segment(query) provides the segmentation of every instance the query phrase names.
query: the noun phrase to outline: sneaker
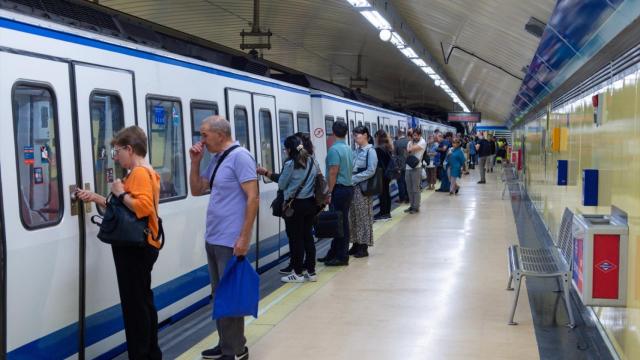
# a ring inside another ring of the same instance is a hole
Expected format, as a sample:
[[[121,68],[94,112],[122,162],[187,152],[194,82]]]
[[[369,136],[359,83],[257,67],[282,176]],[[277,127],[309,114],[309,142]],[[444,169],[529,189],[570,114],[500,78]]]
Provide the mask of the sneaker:
[[[484,184],[487,182],[485,181],[481,181],[483,180],[476,182],[479,184]]]
[[[414,214],[419,213],[419,209],[411,209],[411,211],[409,211],[409,214]]]
[[[309,272],[305,270],[303,273],[303,275],[307,281],[312,282],[316,282],[317,280],[317,274],[314,272],[309,273]]]
[[[391,220],[391,216],[387,214],[388,215],[383,215],[377,214],[379,215],[374,216],[374,222],[377,221],[383,222]]]
[[[293,270],[292,266],[290,265],[288,265],[288,266],[279,270],[279,273],[282,274],[286,275],[290,274]]]
[[[248,348],[246,347],[245,346],[244,352],[240,354],[234,355],[225,355],[219,358],[219,359],[224,360],[248,360],[249,358]]]
[[[411,213],[413,210],[413,208],[411,207],[408,208],[403,211],[406,213]]]
[[[215,346],[214,348],[205,350],[201,352],[201,357],[204,359],[221,359],[223,356],[220,346]]]
[[[301,283],[305,282],[305,277],[302,275],[298,275],[294,272],[293,272],[288,275],[283,277],[281,277],[281,281],[287,283]]]

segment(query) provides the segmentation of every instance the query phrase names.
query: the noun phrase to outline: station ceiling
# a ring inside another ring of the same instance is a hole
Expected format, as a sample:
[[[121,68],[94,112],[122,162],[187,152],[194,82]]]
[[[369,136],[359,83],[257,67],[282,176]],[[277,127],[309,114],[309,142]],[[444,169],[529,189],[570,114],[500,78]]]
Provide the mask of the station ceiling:
[[[263,30],[270,29],[272,49],[263,51],[264,59],[349,87],[350,78],[357,75],[358,55],[362,55],[362,75],[368,79],[368,86],[363,92],[391,103],[412,107],[445,111],[453,109],[453,101],[415,65],[399,52],[394,46],[379,39],[378,31],[345,0],[262,0],[260,8],[260,25]],[[523,1],[519,0],[377,0],[392,3],[398,14],[409,27],[444,72],[467,105],[483,113],[483,118],[500,122],[508,118],[514,97],[523,81],[460,50],[454,50],[446,65],[441,48],[442,41],[446,53],[455,45],[492,63],[521,78],[526,74],[521,70],[530,63],[540,39],[525,31],[524,26],[532,16],[546,23],[554,8],[556,0]],[[240,31],[250,31],[253,17],[253,0],[98,0],[99,4],[238,50],[241,42]]]

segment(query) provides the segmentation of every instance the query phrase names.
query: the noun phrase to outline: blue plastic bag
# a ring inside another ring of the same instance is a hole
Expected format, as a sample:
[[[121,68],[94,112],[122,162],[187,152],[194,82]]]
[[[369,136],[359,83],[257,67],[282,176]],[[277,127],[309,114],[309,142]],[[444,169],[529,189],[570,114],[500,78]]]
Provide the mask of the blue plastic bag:
[[[247,315],[251,315],[257,319],[258,314],[259,294],[259,276],[244,256],[238,257],[233,257],[227,264],[223,275],[219,283],[215,292],[213,311],[212,318],[217,319],[229,317],[242,317]]]

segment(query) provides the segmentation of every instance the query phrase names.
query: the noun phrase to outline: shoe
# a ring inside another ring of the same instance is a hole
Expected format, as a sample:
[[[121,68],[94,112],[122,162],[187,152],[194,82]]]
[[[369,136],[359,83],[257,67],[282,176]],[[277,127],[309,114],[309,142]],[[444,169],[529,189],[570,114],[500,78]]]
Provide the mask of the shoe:
[[[344,261],[336,259],[332,259],[330,260],[325,262],[325,266],[348,266],[348,261]]]
[[[304,278],[305,276],[306,281],[312,282],[316,282],[317,280],[317,275],[315,272],[311,272],[311,273],[305,270],[303,273]]]
[[[390,221],[392,218],[390,214],[385,214],[387,215],[382,215],[380,220],[378,221],[387,222],[385,221]]]
[[[244,352],[240,354],[234,355],[225,355],[219,358],[219,359],[224,360],[248,360],[249,358],[248,348],[246,347],[245,346]]]
[[[323,262],[323,263],[328,261],[332,259],[333,258],[328,255],[325,255],[327,256],[321,258],[317,258],[318,263],[319,262]]]
[[[406,213],[412,213],[410,212],[414,209],[411,207],[408,208],[403,211]]]
[[[456,188],[455,193],[457,195],[459,191],[460,188],[458,188],[460,187]]]
[[[219,359],[223,357],[223,355],[220,346],[218,345],[211,349],[208,349],[201,352],[201,355],[202,359]]]
[[[364,244],[361,244],[359,248],[359,251],[353,256],[356,258],[360,258],[367,257],[369,256],[368,251],[368,245]]]
[[[303,275],[299,275],[294,272],[293,272],[289,274],[289,275],[281,277],[281,281],[287,283],[300,283],[305,282],[305,278]]]
[[[359,248],[359,244],[353,243],[351,247],[348,252],[348,255],[353,255],[357,252]]]
[[[279,273],[282,274],[286,275],[291,273],[293,270],[292,266],[289,264],[288,266],[279,270]]]
[[[477,184],[484,184],[487,182],[485,181],[481,181],[483,180],[479,181],[478,180]]]
[[[419,213],[419,209],[410,209],[412,210],[408,213],[410,214],[414,214]]]

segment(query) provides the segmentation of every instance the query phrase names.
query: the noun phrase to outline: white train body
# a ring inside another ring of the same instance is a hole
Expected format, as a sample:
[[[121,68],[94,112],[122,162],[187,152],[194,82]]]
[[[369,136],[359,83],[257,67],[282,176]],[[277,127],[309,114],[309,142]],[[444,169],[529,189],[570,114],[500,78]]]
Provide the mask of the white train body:
[[[282,166],[282,143],[285,137],[297,131],[310,131],[321,165],[331,142],[329,120],[345,119],[352,126],[368,125],[372,131],[384,126],[393,136],[398,128],[410,126],[413,119],[409,116],[283,82],[242,72],[13,13],[0,10],[0,116],[4,130],[0,133],[3,251],[6,261],[4,297],[6,301],[6,352],[8,358],[74,358],[82,348],[87,358],[106,357],[121,352],[125,343],[115,272],[110,247],[96,240],[97,228],[88,218],[98,213],[96,207],[86,208],[72,201],[70,194],[74,186],[104,190],[119,171],[108,158],[108,136],[121,127],[136,124],[146,130],[150,140],[149,159],[162,177],[163,185],[160,213],[163,219],[167,242],[153,270],[153,284],[160,321],[175,321],[208,302],[210,291],[203,240],[207,196],[192,197],[188,190],[189,159],[187,150],[198,137],[198,120],[215,109],[231,121],[234,134],[252,153],[261,165],[278,169]],[[283,223],[271,215],[269,207],[278,185],[260,180],[260,210],[249,258],[259,270],[267,268],[289,253]],[[420,120],[421,127],[445,126]],[[79,342],[80,331],[84,332],[84,346]]]

